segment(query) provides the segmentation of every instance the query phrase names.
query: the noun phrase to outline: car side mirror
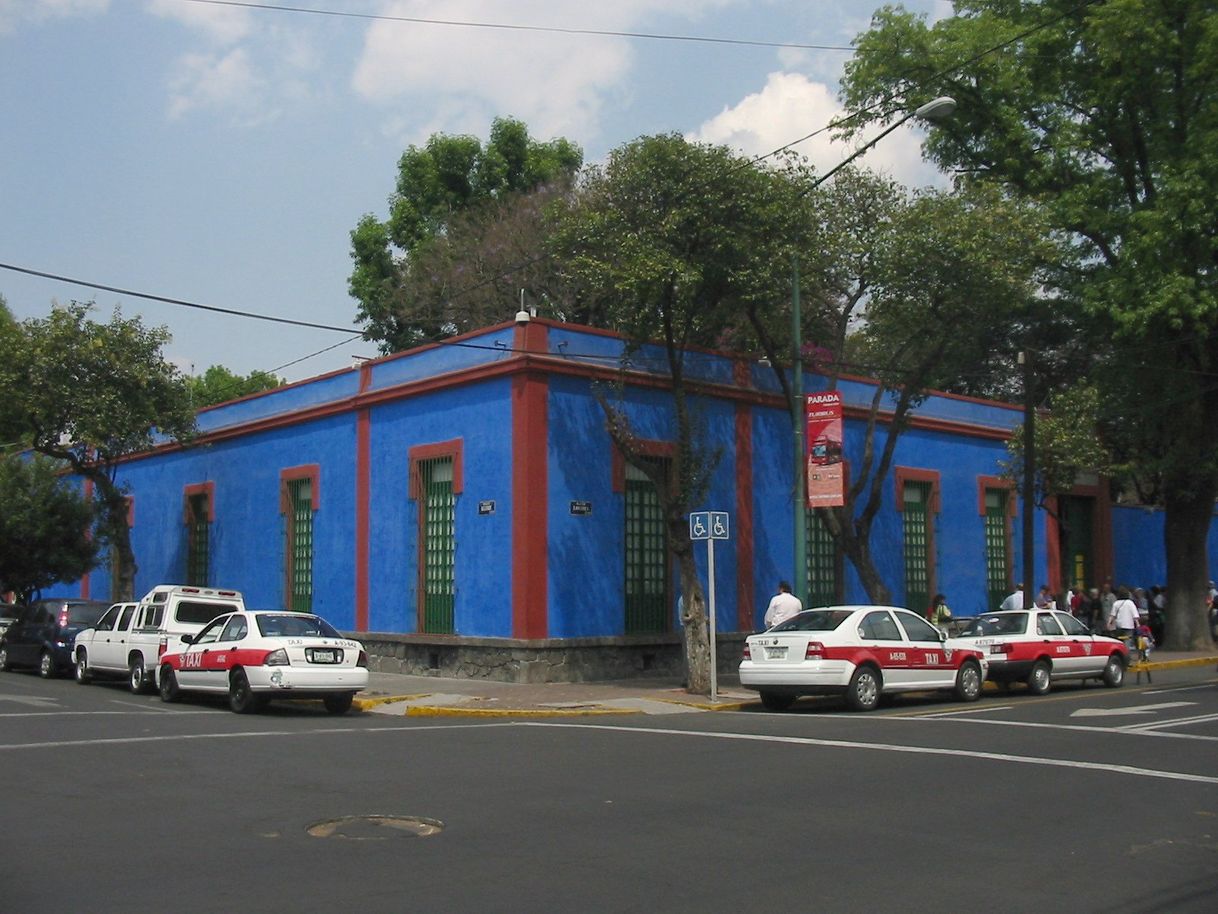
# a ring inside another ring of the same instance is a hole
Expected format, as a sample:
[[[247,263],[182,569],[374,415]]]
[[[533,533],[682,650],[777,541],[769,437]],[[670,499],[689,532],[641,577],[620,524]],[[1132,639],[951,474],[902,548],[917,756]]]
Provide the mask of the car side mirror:
[[[938,638],[940,643],[945,643],[947,639],[947,633],[937,629]]]
[[[186,644],[194,644],[194,636],[190,634],[184,634],[179,637],[181,641]]]

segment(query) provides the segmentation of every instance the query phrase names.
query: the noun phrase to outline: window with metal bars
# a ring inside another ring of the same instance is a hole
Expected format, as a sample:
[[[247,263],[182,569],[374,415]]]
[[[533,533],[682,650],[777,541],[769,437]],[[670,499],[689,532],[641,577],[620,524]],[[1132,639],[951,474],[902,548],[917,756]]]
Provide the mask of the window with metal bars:
[[[816,510],[805,511],[808,554],[807,607],[835,605],[839,600],[839,577],[840,561],[836,543],[827,526]]]
[[[625,634],[643,634],[669,631],[671,624],[668,564],[667,533],[658,495],[651,481],[642,470],[627,463],[625,473]],[[667,472],[671,462],[669,458],[646,458]]]
[[[931,596],[932,579],[931,552],[931,513],[930,508],[932,489],[930,482],[906,481],[902,491],[906,606],[917,612],[922,612],[928,607]]]
[[[429,633],[455,633],[455,499],[453,483],[453,457],[445,456],[418,461],[417,471],[420,488],[420,571],[419,592],[422,606],[421,631]]]
[[[1010,568],[1010,556],[1011,552],[1009,518],[1008,514],[1010,493],[1004,489],[987,489],[984,496],[985,510],[984,514],[987,593],[988,597],[987,608],[996,609],[1011,591]]]
[[[208,586],[209,582],[210,511],[209,496],[206,492],[189,495],[187,499],[186,551],[187,557],[185,583],[192,586]]]
[[[287,605],[290,610],[307,612],[312,610],[313,586],[313,482],[310,477],[287,480],[288,509],[286,519],[286,555]]]

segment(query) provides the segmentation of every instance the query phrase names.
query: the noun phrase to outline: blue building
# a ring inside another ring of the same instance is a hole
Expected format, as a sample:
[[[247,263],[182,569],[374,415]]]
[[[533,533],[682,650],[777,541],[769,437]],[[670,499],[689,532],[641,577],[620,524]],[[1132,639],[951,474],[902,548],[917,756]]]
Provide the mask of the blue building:
[[[679,666],[675,572],[665,559],[665,533],[652,488],[612,445],[596,393],[619,398],[652,461],[669,461],[674,453],[671,404],[656,353],[645,348],[629,355],[626,386],[616,390],[626,346],[616,334],[536,318],[526,323],[500,325],[205,410],[199,414],[199,437],[187,446],[167,445],[121,463],[117,481],[129,487],[137,594],[160,582],[185,582],[240,589],[251,607],[311,609],[364,639],[386,668],[537,680],[624,675]],[[895,600],[921,610],[932,593],[945,592],[958,615],[991,608],[1020,576],[1019,500],[1000,468],[1006,441],[1023,416],[1016,406],[936,394],[920,405],[899,442],[872,535],[872,551]],[[725,663],[736,658],[740,634],[756,629],[775,586],[794,566],[791,424],[771,369],[724,352],[691,352],[688,369],[699,426],[708,445],[722,449],[704,508],[730,512],[732,535],[716,552],[717,621]],[[1055,588],[1128,574],[1141,584],[1164,579],[1161,515],[1110,505],[1106,486],[1096,478],[1035,518],[1036,572]],[[809,525],[810,593],[817,601],[867,601],[856,576],[814,518]],[[839,383],[845,405],[844,465],[857,461],[874,382],[852,377]],[[102,567],[78,583],[81,596],[110,597],[112,575]],[[824,389],[824,379],[809,374],[804,389]]]

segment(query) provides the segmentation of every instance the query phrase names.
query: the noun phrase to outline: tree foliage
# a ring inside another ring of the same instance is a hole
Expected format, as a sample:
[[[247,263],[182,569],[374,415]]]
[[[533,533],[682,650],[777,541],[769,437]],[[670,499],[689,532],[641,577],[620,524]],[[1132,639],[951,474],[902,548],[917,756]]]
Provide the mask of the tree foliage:
[[[193,408],[198,409],[236,399],[241,397],[275,389],[284,383],[282,379],[263,371],[255,371],[243,377],[220,365],[212,365],[201,375],[186,377],[186,382],[190,403]]]
[[[543,143],[533,140],[521,121],[503,118],[494,121],[485,147],[476,137],[436,134],[422,147],[410,146],[399,161],[396,187],[385,222],[366,214],[351,234],[354,266],[349,282],[350,293],[359,303],[359,319],[368,321],[365,338],[379,341],[383,351],[390,352],[466,330],[458,315],[465,305],[449,308],[448,297],[469,295],[471,289],[489,287],[487,270],[446,271],[446,251],[431,251],[437,246],[455,249],[444,242],[453,235],[456,250],[478,252],[494,280],[508,271],[498,264],[513,255],[517,246],[523,259],[510,265],[511,269],[536,259],[534,236],[525,233],[522,246],[516,238],[487,230],[497,215],[515,211],[527,223],[528,205],[516,211],[514,198],[547,186],[566,187],[582,164],[582,151],[565,138]],[[526,276],[506,281],[512,289],[520,289]],[[498,309],[500,314],[508,313],[510,298]],[[449,283],[437,285],[436,279],[447,276]]]
[[[14,590],[21,602],[27,602],[36,592],[56,582],[78,580],[95,565],[98,543],[90,534],[94,518],[93,504],[61,476],[61,464],[35,454],[30,460],[20,456],[0,457],[0,592]]]
[[[131,550],[126,495],[113,478],[118,461],[168,438],[187,439],[196,428],[186,386],[176,369],[163,358],[162,347],[170,337],[164,328],[146,328],[138,318],[127,319],[117,310],[107,324],[90,321],[88,303],[55,308],[48,317],[20,322],[15,333],[4,335],[0,364],[0,436],[27,438],[35,451],[67,464],[74,472],[92,482],[99,507],[98,529],[103,540],[116,550],[118,592],[129,600],[134,592],[135,561]]]
[[[691,692],[709,692],[709,642],[705,602],[688,533],[687,515],[704,497],[719,454],[705,439],[690,388],[690,362],[700,356],[688,347],[716,344],[745,303],[776,291],[769,284],[782,242],[780,196],[775,189],[776,177],[719,147],[690,143],[675,134],[647,137],[613,150],[604,166],[588,169],[551,239],[557,262],[609,326],[625,335],[629,344],[619,387],[599,397],[609,432],[625,459],[648,477],[656,488],[665,520],[670,554],[680,569],[685,645]],[[671,397],[670,436],[676,450],[670,465],[648,459],[623,400],[629,367],[655,351],[660,354],[642,367],[669,376]]]
[[[932,135],[927,148],[934,160],[1041,205],[1063,243],[1052,280],[1063,301],[1075,305],[1090,324],[1090,375],[1101,392],[1101,420],[1142,471],[1158,477],[1165,508],[1169,590],[1187,610],[1173,616],[1169,646],[1200,646],[1209,638],[1202,612],[1206,577],[1205,543],[1218,490],[1218,345],[1218,108],[1218,12],[1210,0],[1115,0],[1109,2],[969,0],[934,25],[897,7],[877,12],[873,29],[859,38],[859,52],[847,69],[844,92],[860,123],[893,116],[888,99],[950,94],[961,103],[953,120]]]

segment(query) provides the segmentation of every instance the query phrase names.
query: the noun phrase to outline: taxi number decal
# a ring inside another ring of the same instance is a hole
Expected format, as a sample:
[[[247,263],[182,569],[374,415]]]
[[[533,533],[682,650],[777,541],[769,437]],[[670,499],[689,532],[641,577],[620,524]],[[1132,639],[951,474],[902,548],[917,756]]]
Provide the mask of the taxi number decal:
[[[1070,647],[1067,645],[1057,645],[1056,648],[1056,653],[1061,654],[1070,654]]]
[[[890,653],[890,659],[893,661],[903,661],[907,660],[907,656],[906,652],[900,652],[894,651]]]

